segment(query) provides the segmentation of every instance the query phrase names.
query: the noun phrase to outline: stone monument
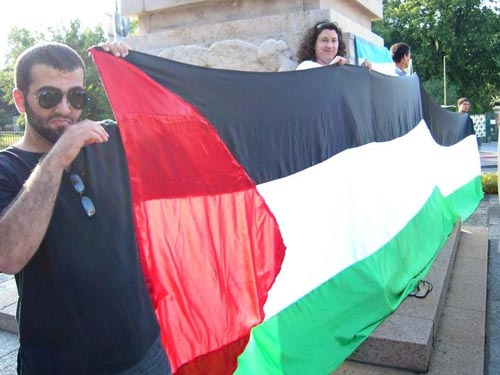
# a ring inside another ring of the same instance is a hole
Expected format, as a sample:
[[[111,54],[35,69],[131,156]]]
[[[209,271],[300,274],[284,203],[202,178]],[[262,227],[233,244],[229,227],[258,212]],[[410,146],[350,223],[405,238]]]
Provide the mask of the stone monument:
[[[318,21],[327,20],[336,22],[342,28],[347,48],[347,61],[355,64],[354,37],[359,36],[378,45],[383,45],[382,38],[371,32],[371,21],[382,19],[383,9],[382,0],[132,0],[121,0],[121,12],[123,16],[137,16],[139,23],[139,35],[125,39],[135,49],[179,61],[201,66],[228,69],[254,71],[280,71],[293,70],[297,65],[295,55],[305,30]]]

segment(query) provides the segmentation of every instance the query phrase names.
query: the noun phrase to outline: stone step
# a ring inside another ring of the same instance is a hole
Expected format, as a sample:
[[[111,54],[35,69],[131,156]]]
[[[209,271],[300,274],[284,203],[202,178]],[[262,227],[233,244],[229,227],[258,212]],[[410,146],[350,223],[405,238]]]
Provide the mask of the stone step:
[[[0,330],[9,332],[14,333],[18,332],[16,320],[15,318],[16,312],[18,295],[16,286],[14,276],[10,275],[0,274]]]
[[[437,335],[439,320],[441,316],[446,298],[450,277],[454,264],[456,252],[459,245],[461,224],[457,223],[430,270],[424,279],[433,285],[432,291],[424,298],[407,297],[395,312],[385,320],[355,352],[351,355],[350,360],[359,362],[420,372],[428,371],[433,346]]]

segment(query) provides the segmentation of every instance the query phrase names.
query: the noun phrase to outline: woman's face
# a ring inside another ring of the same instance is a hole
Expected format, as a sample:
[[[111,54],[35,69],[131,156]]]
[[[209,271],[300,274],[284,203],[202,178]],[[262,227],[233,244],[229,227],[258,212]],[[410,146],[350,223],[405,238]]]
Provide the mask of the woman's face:
[[[327,65],[337,56],[339,44],[338,35],[335,30],[325,29],[320,32],[317,38],[315,45],[316,62],[317,62],[323,65]]]

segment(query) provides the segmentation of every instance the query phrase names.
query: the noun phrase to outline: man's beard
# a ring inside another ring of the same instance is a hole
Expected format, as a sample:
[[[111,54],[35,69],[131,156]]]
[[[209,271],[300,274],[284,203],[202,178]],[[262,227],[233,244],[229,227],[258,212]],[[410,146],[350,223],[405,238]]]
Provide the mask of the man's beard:
[[[26,117],[27,121],[31,127],[38,135],[46,140],[51,143],[54,143],[58,140],[65,130],[65,128],[52,128],[48,125],[51,120],[55,118],[68,119],[72,125],[76,122],[73,118],[69,116],[65,116],[57,114],[53,114],[45,118],[37,115],[34,112],[25,98],[25,109]]]

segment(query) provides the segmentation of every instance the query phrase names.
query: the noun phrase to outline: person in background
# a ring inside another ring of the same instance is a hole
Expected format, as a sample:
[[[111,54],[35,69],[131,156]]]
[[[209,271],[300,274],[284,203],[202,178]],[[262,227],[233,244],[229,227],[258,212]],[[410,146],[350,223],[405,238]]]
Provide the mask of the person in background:
[[[470,107],[471,104],[469,99],[465,97],[464,97],[457,99],[457,111],[460,112],[465,113],[469,113]]]
[[[141,270],[132,214],[129,180],[125,155],[116,123],[91,121],[80,117],[88,99],[85,89],[85,66],[79,55],[67,45],[56,43],[43,43],[28,49],[21,54],[16,63],[13,96],[16,107],[25,116],[25,134],[15,145],[0,151],[0,271],[15,276],[19,296],[17,314],[20,344],[18,354],[18,374],[27,375],[70,374],[74,375],[107,374],[133,375],[137,374],[166,375],[171,373],[169,361],[160,340],[159,327]],[[123,42],[101,45],[116,56],[127,56],[130,47]]]
[[[396,76],[404,76],[408,75],[407,70],[410,65],[411,59],[411,53],[410,46],[404,42],[400,42],[392,45],[390,49],[391,56],[393,61],[395,65],[394,72]]]
[[[466,129],[467,135],[470,135],[475,134],[474,125],[472,118],[470,116],[469,112],[471,104],[470,100],[466,97],[462,97],[457,100],[457,112],[461,113],[465,113],[467,116],[467,125]],[[480,146],[480,142],[479,138],[477,138],[478,146]]]
[[[346,50],[345,44],[342,39],[342,31],[336,23],[327,21],[322,21],[317,23],[307,31],[297,53],[299,64],[295,70],[302,70],[330,65],[343,65],[347,62],[345,57]],[[362,65],[371,69],[371,63],[366,60]]]

